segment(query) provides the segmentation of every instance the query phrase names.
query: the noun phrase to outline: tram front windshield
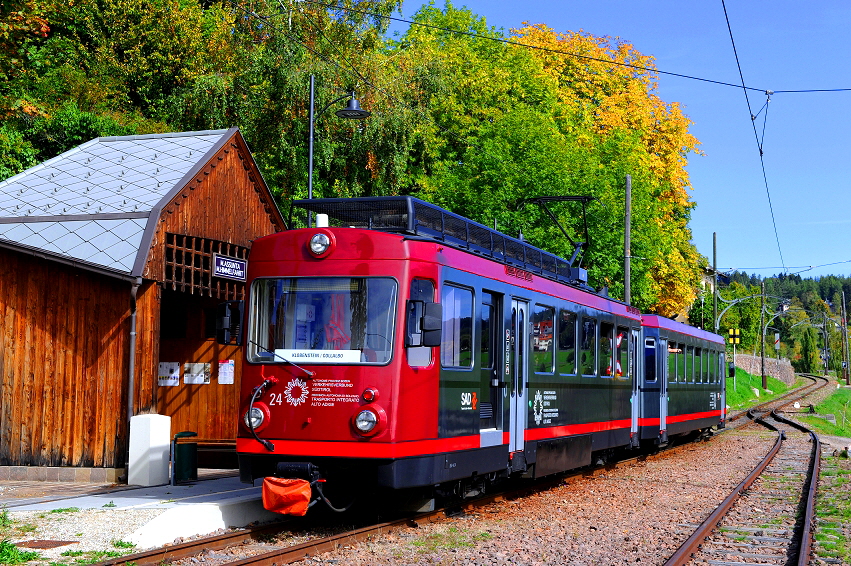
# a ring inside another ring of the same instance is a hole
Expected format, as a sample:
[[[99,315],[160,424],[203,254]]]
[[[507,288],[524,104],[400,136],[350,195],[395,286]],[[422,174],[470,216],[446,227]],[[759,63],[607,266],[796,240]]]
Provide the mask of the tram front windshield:
[[[248,358],[250,362],[312,364],[382,364],[390,361],[396,308],[397,282],[390,278],[336,278],[279,278],[254,280],[251,289],[251,304],[249,317]]]

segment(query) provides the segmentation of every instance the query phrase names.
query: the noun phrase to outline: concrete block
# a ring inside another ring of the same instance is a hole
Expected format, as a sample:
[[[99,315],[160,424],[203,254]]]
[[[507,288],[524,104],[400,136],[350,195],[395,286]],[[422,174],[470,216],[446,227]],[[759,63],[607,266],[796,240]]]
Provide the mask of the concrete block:
[[[163,485],[169,483],[169,471],[171,431],[171,418],[166,415],[138,415],[131,418],[130,429],[130,443],[128,470],[128,485],[148,486]]]
[[[264,509],[259,493],[255,493],[214,502],[195,504],[179,504],[175,507],[171,508],[131,534],[127,539],[141,549],[162,546],[172,542],[176,539],[208,534],[218,530],[234,527],[243,527],[256,522],[262,523],[280,520],[282,516]]]

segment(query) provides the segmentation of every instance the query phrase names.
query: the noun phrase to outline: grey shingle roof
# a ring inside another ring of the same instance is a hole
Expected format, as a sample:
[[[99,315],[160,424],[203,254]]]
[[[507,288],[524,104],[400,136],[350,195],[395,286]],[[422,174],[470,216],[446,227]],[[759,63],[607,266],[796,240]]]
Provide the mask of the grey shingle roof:
[[[224,130],[97,138],[27,170],[0,183],[0,242],[8,246],[41,251],[59,258],[122,274],[131,275],[139,253],[145,229],[152,212],[173,196],[185,183],[184,178],[207,161],[212,153],[233,134],[234,130]]]

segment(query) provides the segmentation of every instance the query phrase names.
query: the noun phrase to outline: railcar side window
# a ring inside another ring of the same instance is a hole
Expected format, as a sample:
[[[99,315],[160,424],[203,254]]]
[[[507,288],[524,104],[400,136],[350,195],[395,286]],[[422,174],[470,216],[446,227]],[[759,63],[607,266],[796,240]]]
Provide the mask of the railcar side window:
[[[694,348],[694,354],[695,382],[699,383],[703,383],[703,357],[701,348]]]
[[[580,337],[580,371],[583,376],[595,376],[596,358],[596,321],[592,319],[583,318]]]
[[[710,382],[715,383],[717,380],[717,353],[714,351],[708,351],[708,364],[709,378]]]
[[[531,319],[532,324],[533,348],[533,365],[535,373],[553,373],[554,367],[554,308],[535,304],[533,309],[533,313]]]
[[[693,366],[694,348],[691,346],[687,346],[685,352],[685,378],[686,382],[693,383],[694,381],[694,364]]]
[[[668,383],[674,383],[678,381],[677,369],[678,367],[678,357],[682,354],[676,342],[670,341],[668,343]]]
[[[459,288],[448,284],[443,286],[442,292],[443,316],[441,350],[441,364],[446,367],[472,367],[473,326],[472,322],[473,300],[473,295],[471,290]]]
[[[495,302],[491,293],[483,292],[482,297],[481,324],[480,348],[481,354],[481,367],[485,369],[489,369],[493,367],[492,356],[494,340],[493,333],[495,329],[494,325],[494,304]]]
[[[655,339],[651,338],[646,338],[644,348],[645,372],[645,381],[648,383],[654,383],[657,381],[656,360],[656,346]]]
[[[677,363],[677,374],[679,382],[687,382],[686,363],[687,352],[685,344],[679,342],[677,345],[678,350]]]
[[[615,359],[614,376],[618,379],[629,379],[629,374],[630,370],[629,363],[629,330],[624,327],[617,327],[617,331],[615,337]]]
[[[434,282],[424,279],[413,279],[410,288],[410,299],[415,301],[432,302],[434,299]],[[432,348],[427,346],[412,346],[407,348],[407,359],[410,366],[415,367],[424,367],[430,365],[432,356]],[[409,315],[418,319],[422,314],[422,308],[417,308],[415,312],[409,313]]]
[[[614,372],[613,363],[613,331],[614,327],[611,323],[601,322],[600,326],[599,347],[599,354],[598,374],[602,377],[612,377]]]
[[[576,374],[576,330],[577,314],[561,309],[559,318],[558,339],[558,362],[560,374]]]

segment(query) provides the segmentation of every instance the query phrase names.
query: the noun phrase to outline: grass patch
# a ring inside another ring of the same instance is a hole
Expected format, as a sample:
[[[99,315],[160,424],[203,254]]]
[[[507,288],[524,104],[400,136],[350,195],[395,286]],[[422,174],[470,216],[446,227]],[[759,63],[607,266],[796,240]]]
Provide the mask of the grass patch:
[[[836,390],[831,396],[815,407],[816,412],[822,414],[833,414],[837,420],[835,425],[826,420],[815,417],[807,417],[804,415],[800,415],[803,421],[817,429],[820,433],[836,436],[847,437],[851,437],[851,389],[847,389],[841,388]]]
[[[437,532],[418,539],[412,542],[413,546],[418,547],[418,552],[423,553],[432,553],[442,549],[453,549],[474,546],[476,542],[490,539],[492,536],[489,532],[471,533],[466,530],[462,530],[455,527],[451,527],[444,532]]]
[[[851,471],[851,463],[848,459],[831,456],[823,456],[816,508],[816,515],[821,519],[817,524],[815,535],[816,540],[823,544],[822,548],[817,550],[819,557],[827,557],[840,560],[842,564],[851,564],[851,544],[846,529],[841,528],[851,522],[851,504],[846,480]]]
[[[777,397],[788,391],[789,387],[781,381],[771,377],[767,377],[768,390],[772,392],[769,396],[762,388],[762,377],[750,374],[739,368],[736,368],[735,388],[734,385],[734,379],[729,377],[726,380],[726,401],[729,406],[734,409],[742,409],[747,408],[755,404],[753,400],[764,401]],[[757,388],[760,392],[759,398],[755,395],[752,388]]]
[[[73,507],[70,507],[66,508],[60,508],[54,509],[49,511],[50,514],[57,514],[70,513],[79,512],[81,508]]]
[[[94,564],[110,558],[120,557],[123,553],[116,551],[88,551],[70,550],[62,553],[60,556],[74,558],[73,564]]]
[[[8,540],[2,540],[0,543],[0,564],[8,565],[24,563],[41,558],[41,556],[38,552],[32,551],[22,551]]]
[[[117,548],[126,549],[130,549],[136,546],[134,543],[126,541],[120,540],[113,540],[112,543],[113,547]]]

